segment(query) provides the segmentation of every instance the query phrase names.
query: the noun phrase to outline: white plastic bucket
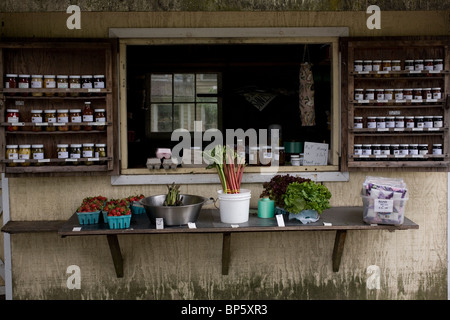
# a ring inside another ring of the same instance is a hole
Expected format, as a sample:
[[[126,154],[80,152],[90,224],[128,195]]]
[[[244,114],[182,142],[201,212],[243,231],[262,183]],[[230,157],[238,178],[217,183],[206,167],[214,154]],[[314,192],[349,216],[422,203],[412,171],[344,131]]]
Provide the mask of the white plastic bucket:
[[[219,206],[220,216],[221,222],[235,224],[244,223],[248,221],[249,217],[250,202],[251,196],[251,191],[247,189],[240,189],[240,193],[236,194],[227,194],[220,190],[218,192]]]

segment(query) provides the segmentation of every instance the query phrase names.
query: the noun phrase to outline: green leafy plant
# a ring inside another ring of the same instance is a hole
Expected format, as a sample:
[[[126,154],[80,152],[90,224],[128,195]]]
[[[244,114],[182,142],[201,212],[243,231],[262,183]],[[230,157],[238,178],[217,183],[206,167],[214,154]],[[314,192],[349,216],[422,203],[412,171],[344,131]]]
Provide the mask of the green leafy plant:
[[[260,196],[261,198],[268,197],[272,200],[274,200],[275,205],[280,208],[284,208],[284,201],[283,197],[289,184],[293,182],[303,183],[301,182],[312,181],[309,179],[296,176],[292,176],[288,174],[284,175],[278,175],[274,176],[271,180],[263,184],[263,191]]]
[[[165,206],[178,206],[182,205],[182,201],[183,197],[181,196],[179,191],[180,185],[175,185],[175,183],[174,182],[171,186],[167,185],[168,191],[166,198],[163,204]]]
[[[321,184],[316,183],[313,181],[301,182],[303,183],[293,182],[287,186],[285,194],[283,196],[285,210],[291,213],[297,214],[304,210],[316,210],[320,214],[326,209],[330,208],[329,199],[331,198],[331,194],[327,187]]]

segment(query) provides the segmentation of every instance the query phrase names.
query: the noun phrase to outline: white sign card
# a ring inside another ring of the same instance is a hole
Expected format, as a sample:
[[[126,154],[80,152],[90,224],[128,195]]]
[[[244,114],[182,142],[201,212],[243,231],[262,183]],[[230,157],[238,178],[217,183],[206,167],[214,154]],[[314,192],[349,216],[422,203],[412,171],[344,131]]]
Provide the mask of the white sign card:
[[[328,159],[328,144],[320,143],[305,142],[304,145],[304,157],[303,164],[304,166],[319,165],[327,165]]]
[[[389,213],[393,212],[393,200],[385,199],[375,199],[374,204],[374,211],[378,213]]]

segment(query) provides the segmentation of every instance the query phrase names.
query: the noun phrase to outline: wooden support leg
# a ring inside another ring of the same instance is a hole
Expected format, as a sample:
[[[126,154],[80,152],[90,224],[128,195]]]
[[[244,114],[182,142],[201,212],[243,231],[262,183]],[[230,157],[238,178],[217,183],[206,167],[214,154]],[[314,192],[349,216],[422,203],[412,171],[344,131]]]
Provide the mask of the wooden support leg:
[[[332,267],[334,272],[338,272],[339,270],[342,255],[344,248],[345,240],[347,231],[345,230],[337,230],[335,240],[332,258]]]
[[[223,238],[222,257],[222,275],[228,275],[230,259],[230,247],[231,237],[231,233],[227,232],[223,232]]]
[[[107,238],[112,258],[117,277],[122,279],[123,275],[123,258],[121,254],[119,242],[117,236],[117,235],[112,234],[114,235],[107,235]]]

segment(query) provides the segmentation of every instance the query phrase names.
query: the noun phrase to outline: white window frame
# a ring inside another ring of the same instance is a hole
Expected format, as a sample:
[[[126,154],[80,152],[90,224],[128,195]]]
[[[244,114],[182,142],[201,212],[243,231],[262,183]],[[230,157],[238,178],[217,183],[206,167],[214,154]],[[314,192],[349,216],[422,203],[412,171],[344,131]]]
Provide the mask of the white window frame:
[[[277,172],[270,167],[247,167],[243,179],[243,183],[257,183],[267,181],[276,174],[290,174],[301,175],[317,181],[348,181],[348,173],[339,171],[340,141],[340,69],[339,38],[348,36],[348,27],[320,27],[318,28],[110,28],[109,33],[111,38],[119,38],[119,92],[120,144],[121,164],[119,176],[112,176],[111,181],[113,185],[147,184],[188,183],[218,183],[219,181],[216,173],[202,168],[178,168],[174,170],[150,170],[143,168],[128,168],[127,109],[127,81],[126,77],[127,65],[126,49],[128,45],[154,45],[213,44],[310,44],[330,44],[331,48],[332,66],[331,74],[332,82],[332,97],[331,120],[332,125],[330,145],[329,165],[323,166],[278,167]]]

